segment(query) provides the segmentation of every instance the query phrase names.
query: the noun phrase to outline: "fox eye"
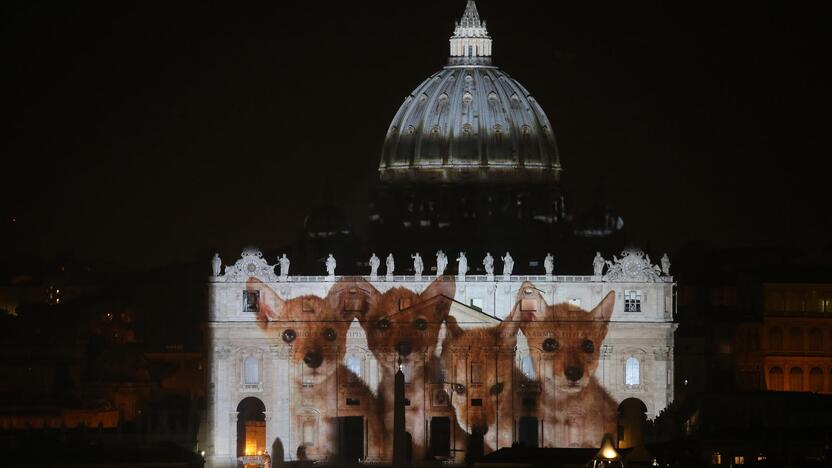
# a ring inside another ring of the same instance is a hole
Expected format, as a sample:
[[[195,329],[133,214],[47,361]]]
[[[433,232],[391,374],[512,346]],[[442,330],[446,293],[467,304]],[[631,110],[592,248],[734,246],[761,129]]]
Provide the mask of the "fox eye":
[[[549,352],[553,352],[557,351],[558,347],[558,343],[555,339],[551,338],[547,338],[543,343],[543,347],[544,351]]]
[[[385,331],[390,328],[390,324],[389,320],[385,319],[381,319],[376,324],[378,329],[382,331]]]
[[[282,338],[284,342],[289,343],[293,342],[296,338],[296,332],[292,329],[285,329],[282,334]]]
[[[419,318],[421,319],[416,319],[413,323],[414,327],[419,330],[426,330],[428,326],[428,324],[426,320]]]
[[[584,340],[582,344],[582,350],[587,353],[590,354],[595,352],[595,348],[594,343],[590,340]]]
[[[326,328],[324,331],[324,337],[329,341],[333,341],[336,339],[337,335],[336,331],[334,329],[330,328]]]

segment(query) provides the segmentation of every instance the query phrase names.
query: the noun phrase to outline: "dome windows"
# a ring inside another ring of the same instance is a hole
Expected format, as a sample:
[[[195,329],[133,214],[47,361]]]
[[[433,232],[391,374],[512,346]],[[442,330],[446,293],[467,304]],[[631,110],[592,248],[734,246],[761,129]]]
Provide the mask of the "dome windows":
[[[496,93],[492,91],[493,92],[490,92],[488,96],[488,100],[493,103],[494,102],[498,101],[498,97]]]
[[[472,132],[472,125],[467,123],[462,126],[462,132],[464,136],[470,136],[470,135]]]
[[[473,98],[472,94],[470,92],[466,92],[463,96],[463,98],[462,100],[464,104],[469,104],[472,102]]]

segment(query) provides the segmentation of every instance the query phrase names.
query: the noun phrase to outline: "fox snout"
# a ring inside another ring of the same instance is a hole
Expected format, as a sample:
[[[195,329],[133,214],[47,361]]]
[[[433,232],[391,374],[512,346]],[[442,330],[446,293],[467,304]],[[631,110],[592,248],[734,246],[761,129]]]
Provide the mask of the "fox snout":
[[[577,366],[567,366],[564,372],[565,375],[570,382],[578,382],[583,376],[584,372],[582,368]]]
[[[310,368],[315,369],[319,367],[323,362],[323,358],[320,352],[316,351],[310,351],[305,354],[303,358],[304,363]]]

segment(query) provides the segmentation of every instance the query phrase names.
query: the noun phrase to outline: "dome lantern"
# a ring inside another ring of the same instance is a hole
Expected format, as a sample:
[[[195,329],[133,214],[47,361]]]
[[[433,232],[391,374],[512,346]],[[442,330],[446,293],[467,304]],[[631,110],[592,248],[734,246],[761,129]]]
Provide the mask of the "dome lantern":
[[[480,20],[479,14],[474,0],[468,0],[466,8],[461,19],[456,24],[454,34],[450,39],[450,57],[490,57],[492,52],[492,41],[488,33],[485,21]]]

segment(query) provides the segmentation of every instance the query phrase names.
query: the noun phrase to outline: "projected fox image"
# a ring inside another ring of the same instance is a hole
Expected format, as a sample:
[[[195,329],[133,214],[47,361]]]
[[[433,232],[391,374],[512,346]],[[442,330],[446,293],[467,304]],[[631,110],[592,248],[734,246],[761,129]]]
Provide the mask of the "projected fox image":
[[[289,388],[283,389],[291,407],[292,435],[296,444],[285,448],[299,459],[334,459],[391,460],[393,448],[394,376],[400,368],[405,376],[406,424],[410,459],[451,458],[454,451],[491,451],[518,443],[530,446],[575,447],[597,447],[604,434],[616,432],[617,404],[595,376],[615,302],[615,293],[611,292],[589,311],[566,303],[548,305],[542,293],[530,282],[523,282],[502,320],[456,302],[457,285],[452,277],[441,277],[414,290],[356,279],[334,281],[325,297],[307,296],[284,298],[268,284],[250,277],[245,288],[258,296],[258,323],[265,337],[283,352],[289,363]]]

